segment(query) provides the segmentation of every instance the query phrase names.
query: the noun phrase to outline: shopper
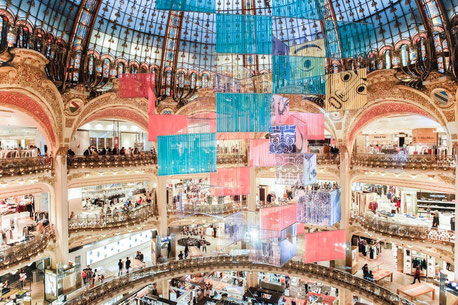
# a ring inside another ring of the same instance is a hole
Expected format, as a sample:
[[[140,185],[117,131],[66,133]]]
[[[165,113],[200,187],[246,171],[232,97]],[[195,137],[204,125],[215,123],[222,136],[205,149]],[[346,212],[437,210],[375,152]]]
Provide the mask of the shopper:
[[[363,277],[366,278],[368,276],[369,272],[368,264],[365,264],[362,268],[363,273]]]
[[[450,219],[451,230],[454,231],[455,231],[455,214],[452,214],[452,217]]]
[[[180,254],[178,254],[178,259],[181,260],[183,259],[183,251],[180,251]]]
[[[203,252],[207,252],[207,244],[205,238],[205,236],[202,240],[203,247],[202,250]]]
[[[184,251],[185,257],[186,260],[188,257],[189,252],[189,248],[187,244],[186,243]]]
[[[433,215],[433,220],[432,227],[433,229],[437,229],[439,226],[439,212],[437,211],[435,211]]]
[[[130,269],[131,262],[128,256],[126,259],[125,265],[126,271],[126,273],[129,273],[129,269]]]
[[[25,272],[23,271],[25,270],[21,270],[20,275],[19,273],[19,278],[21,286],[21,288],[24,288],[26,279],[27,279],[27,276]]]
[[[119,259],[118,266],[119,270],[118,272],[118,276],[121,276],[123,271],[124,265],[123,261],[121,260],[123,259]]]
[[[414,279],[412,284],[415,284],[417,279],[418,279],[418,282],[421,283],[420,278],[421,273],[420,268],[421,267],[417,266],[414,274]]]

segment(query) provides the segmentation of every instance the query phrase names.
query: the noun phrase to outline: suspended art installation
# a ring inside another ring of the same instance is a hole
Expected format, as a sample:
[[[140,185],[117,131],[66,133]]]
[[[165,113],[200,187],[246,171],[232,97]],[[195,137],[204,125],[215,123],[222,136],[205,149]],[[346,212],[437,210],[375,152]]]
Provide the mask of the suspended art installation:
[[[184,115],[165,115],[149,114],[148,133],[148,141],[157,141],[157,137],[160,136],[179,134],[188,132],[188,117]]]
[[[212,133],[216,132],[216,112],[202,112],[204,113],[193,114],[192,116],[188,116],[188,132],[191,133]]]
[[[346,255],[346,230],[337,230],[335,231],[329,231],[310,233],[305,234],[305,250],[304,263],[312,263],[316,262],[334,260],[345,259]]]
[[[216,96],[217,122],[217,132],[268,132],[270,125],[270,103],[272,95],[270,94],[259,94],[249,93],[245,94],[229,93],[217,93]]]
[[[325,58],[316,57],[294,56],[272,56],[273,82],[273,93],[294,94],[318,94],[325,95]]]
[[[340,221],[341,219],[341,195],[340,190],[310,190],[302,191],[298,194],[297,201],[297,222],[316,225],[331,226]]]
[[[286,119],[289,114],[290,103],[289,98],[279,95],[274,95],[272,96],[271,105],[271,124],[274,125],[285,125],[286,121]]]
[[[234,167],[232,168],[218,168],[216,172],[210,174],[210,182],[211,186],[210,190],[211,196],[227,196],[242,195],[246,195],[250,193],[250,167],[244,167],[238,168]]]
[[[156,97],[154,93],[155,75],[150,73],[125,73],[120,75],[119,80],[119,93],[118,93],[121,98],[134,98],[143,97],[148,98],[148,114],[155,114],[155,109]]]
[[[289,46],[274,36],[273,37],[273,42],[272,40],[273,46],[272,56],[273,55],[280,55],[282,56],[289,55]]]
[[[287,125],[306,126],[306,133],[304,130],[304,135],[307,140],[324,140],[324,113],[309,113],[295,112],[291,112],[285,117],[284,124]]]
[[[289,47],[289,55],[292,56],[296,56],[319,57],[325,57],[326,55],[325,43],[324,39],[317,39],[319,40],[310,41],[300,44]]]
[[[308,185],[316,183],[317,170],[316,169],[316,154],[276,154],[275,183],[282,185]]]
[[[250,54],[272,54],[272,16],[248,15],[236,15],[216,14],[216,53],[223,53]]]
[[[367,103],[367,69],[358,69],[356,70],[350,70],[334,74],[330,74],[327,76],[326,87],[325,111],[329,112],[345,110],[358,109],[364,107]]]
[[[335,21],[325,20],[326,44],[326,57],[331,58],[356,58],[360,56],[365,55],[370,51],[371,45],[371,36],[375,33],[372,24],[364,23],[358,23],[342,21]]]
[[[216,13],[216,0],[156,0],[156,9],[160,10],[183,11],[193,12],[210,13]]]
[[[297,219],[296,214],[297,214],[296,209],[296,205],[284,205],[284,206],[265,208],[261,208],[259,217],[260,219],[260,229],[266,230],[277,231],[281,231],[286,228],[296,223]]]
[[[282,125],[280,126],[271,126],[269,135],[270,141],[270,147],[269,152],[272,154],[287,154],[296,153],[296,126],[292,125]]]
[[[317,180],[317,165],[316,154],[304,154],[304,172],[303,185],[308,185],[315,184]]]
[[[271,167],[276,165],[275,160],[275,155],[268,153],[270,148],[270,139],[250,139],[250,166],[259,167]]]
[[[323,20],[322,10],[323,0],[272,0],[272,15],[277,17],[300,18],[318,20]]]
[[[168,136],[158,136],[158,176],[171,175],[205,173],[216,172],[216,133],[203,133],[201,134],[184,134]]]

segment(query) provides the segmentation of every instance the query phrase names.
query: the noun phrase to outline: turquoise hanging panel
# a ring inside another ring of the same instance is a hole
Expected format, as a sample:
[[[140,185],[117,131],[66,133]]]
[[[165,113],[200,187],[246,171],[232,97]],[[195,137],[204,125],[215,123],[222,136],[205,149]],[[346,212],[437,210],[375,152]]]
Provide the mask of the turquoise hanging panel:
[[[158,175],[161,176],[169,175],[190,174],[216,172],[216,133],[202,133],[198,134],[185,134],[165,136],[158,136]]]
[[[272,16],[242,15],[236,15],[216,14],[216,53],[223,53],[250,54],[272,54]]]
[[[270,116],[271,112],[270,107],[272,94],[265,94],[247,93],[243,94],[235,93],[216,93],[217,123],[217,132],[268,132],[270,127],[271,121]]]
[[[212,13],[216,13],[216,0],[156,0],[156,9],[161,10],[185,11],[193,12]]]
[[[272,15],[277,17],[300,18],[318,20],[322,20],[323,18],[321,7],[322,7],[321,2],[324,0],[272,0]]]
[[[273,93],[288,94],[317,94],[324,95],[326,91],[325,82],[326,84],[325,73],[325,58],[319,57],[293,56],[272,56],[273,70]]]
[[[339,59],[340,58],[355,58],[368,53],[371,47],[371,41],[374,40],[375,31],[371,24],[363,23],[343,22],[325,21],[326,39],[326,57]]]

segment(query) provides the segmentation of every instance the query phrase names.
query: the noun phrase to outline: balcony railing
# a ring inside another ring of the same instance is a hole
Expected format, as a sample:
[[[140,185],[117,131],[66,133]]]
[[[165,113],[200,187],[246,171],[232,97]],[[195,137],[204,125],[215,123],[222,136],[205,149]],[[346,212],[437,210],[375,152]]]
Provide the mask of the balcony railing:
[[[232,256],[220,255],[222,256],[204,257],[176,261],[144,268],[106,282],[88,290],[83,291],[80,295],[66,302],[67,305],[76,305],[95,304],[120,294],[127,290],[132,291],[136,285],[141,286],[164,278],[177,277],[186,274],[190,274],[223,270],[237,270],[264,271],[283,274],[287,274],[291,276],[305,277],[317,280],[321,280],[337,287],[341,287],[351,291],[355,294],[364,296],[368,300],[380,302],[384,304],[407,304],[412,305],[415,304],[403,298],[391,291],[383,287],[343,271],[315,264],[307,264],[297,261],[290,261],[282,267],[276,267],[250,261],[248,256]]]
[[[455,237],[455,232],[446,230],[431,229],[430,227],[423,224],[404,224],[398,221],[388,218],[372,215],[369,213],[364,216],[352,216],[351,221],[360,225],[364,228],[370,231],[385,234],[391,237],[408,238],[421,241],[427,241],[435,243],[440,243],[448,245],[453,245]]]
[[[185,215],[202,214],[207,215],[227,215],[236,213],[247,208],[246,202],[231,202],[233,203],[215,204],[217,205],[211,204],[197,205],[189,204],[184,204],[182,209],[178,208],[170,210],[169,213],[175,216],[182,214]]]
[[[23,158],[4,158],[0,159],[0,177],[6,177],[27,175],[41,173],[53,170],[52,169],[52,159],[49,157],[25,157]]]
[[[5,269],[20,263],[29,259],[43,252],[48,245],[49,242],[55,240],[55,234],[54,229],[50,226],[44,227],[42,232],[38,232],[38,234],[34,235],[30,238],[25,241],[12,246],[8,246],[5,250],[0,251],[0,270]]]
[[[75,218],[69,219],[69,232],[75,232],[87,230],[98,230],[109,229],[137,224],[146,221],[150,218],[158,215],[155,205],[151,204],[146,204],[139,207],[124,211],[121,211],[111,215],[101,215],[79,216]]]
[[[317,160],[317,164],[320,165],[328,165],[339,164],[340,160],[339,154],[333,154],[330,153],[326,154],[316,154]]]
[[[157,155],[149,152],[139,154],[119,155],[109,155],[87,156],[79,156],[69,157],[67,162],[67,166],[69,169],[88,168],[98,168],[121,167],[126,167],[141,166],[157,164]]]
[[[446,171],[455,169],[455,158],[452,156],[420,155],[390,154],[357,154],[352,157],[352,167],[356,166],[376,168],[408,169],[417,170],[442,170]]]

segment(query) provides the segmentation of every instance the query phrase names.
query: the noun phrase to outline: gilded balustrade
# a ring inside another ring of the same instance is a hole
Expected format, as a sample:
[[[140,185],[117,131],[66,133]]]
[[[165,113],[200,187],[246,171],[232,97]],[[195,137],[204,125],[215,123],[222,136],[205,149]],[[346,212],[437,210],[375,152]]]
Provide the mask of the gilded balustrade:
[[[0,158],[0,178],[3,177],[19,176],[28,175],[47,172],[52,170],[52,159],[48,157],[43,157],[38,157],[11,158]]]
[[[352,216],[351,221],[360,225],[367,230],[387,235],[393,237],[408,238],[421,241],[427,241],[435,243],[442,243],[448,245],[454,245],[455,234],[453,231],[432,229],[429,226],[417,224],[416,225],[410,224],[404,224],[387,218],[381,217],[370,216],[370,214],[366,214],[366,216]]]
[[[11,246],[6,246],[8,247],[0,252],[0,270],[8,268],[27,260],[35,256],[44,251],[50,242],[55,240],[55,232],[53,228],[49,226],[44,227],[42,231],[38,232],[24,242],[20,242],[15,245]]]
[[[91,289],[83,291],[80,295],[66,302],[67,305],[75,305],[96,304],[123,292],[127,292],[135,289],[136,285],[146,285],[152,282],[173,277],[178,277],[185,274],[189,274],[222,270],[230,270],[265,271],[313,279],[322,281],[338,288],[343,288],[351,291],[356,294],[373,301],[378,304],[414,304],[385,288],[374,283],[355,276],[349,273],[335,269],[315,264],[308,264],[298,261],[290,261],[282,267],[277,267],[253,262],[249,260],[248,256],[223,256],[203,257],[174,261],[137,270],[104,283]]]
[[[383,168],[421,170],[442,170],[446,171],[455,169],[455,158],[452,156],[420,155],[390,154],[357,154],[352,157],[352,161],[351,163],[353,167],[357,166],[375,168]]]
[[[77,156],[69,157],[67,162],[67,166],[69,169],[88,168],[101,168],[120,167],[124,167],[143,166],[157,164],[157,155],[149,152],[139,154],[119,155],[109,155],[87,156]]]
[[[78,216],[78,217],[69,219],[69,233],[87,230],[98,230],[109,229],[127,226],[144,222],[152,217],[156,217],[158,215],[157,210],[154,204],[146,204],[139,207],[124,211],[117,212],[111,215],[101,215],[99,214],[87,216]]]

